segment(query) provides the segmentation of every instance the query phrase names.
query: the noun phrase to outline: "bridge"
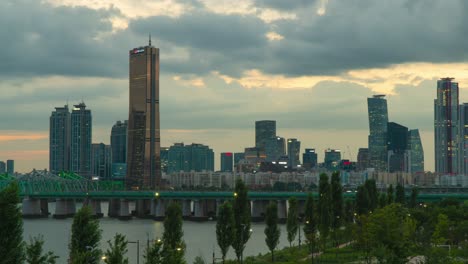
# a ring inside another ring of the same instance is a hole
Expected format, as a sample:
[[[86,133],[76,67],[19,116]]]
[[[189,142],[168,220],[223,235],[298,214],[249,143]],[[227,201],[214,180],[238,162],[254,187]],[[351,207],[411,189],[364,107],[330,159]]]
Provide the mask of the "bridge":
[[[57,175],[42,171],[35,171],[15,177],[8,175],[0,175],[0,190],[6,187],[13,181],[17,181],[20,188],[23,216],[32,218],[49,216],[49,204],[55,201],[55,209],[53,217],[58,218],[72,217],[76,213],[77,202],[88,205],[92,208],[94,216],[103,217],[102,204],[107,205],[107,216],[122,219],[130,219],[134,217],[164,219],[165,208],[170,201],[177,201],[181,204],[184,218],[198,221],[216,217],[218,207],[223,201],[235,199],[236,195],[233,191],[170,191],[166,190],[150,191],[126,191],[122,181],[93,181],[72,173],[61,173]],[[278,204],[278,215],[281,220],[285,220],[287,213],[287,200],[291,197],[296,197],[299,202],[299,210],[303,211],[308,192],[269,192],[249,191],[248,196],[251,201],[252,217],[254,221],[262,221],[269,201],[275,200]],[[438,190],[445,192],[434,193],[434,187],[422,190],[418,197],[418,202],[435,202],[447,198],[451,198],[468,201],[468,190],[461,188],[445,188]],[[344,199],[355,199],[355,191],[348,190],[343,193]],[[311,192],[315,198],[319,195],[315,192]]]

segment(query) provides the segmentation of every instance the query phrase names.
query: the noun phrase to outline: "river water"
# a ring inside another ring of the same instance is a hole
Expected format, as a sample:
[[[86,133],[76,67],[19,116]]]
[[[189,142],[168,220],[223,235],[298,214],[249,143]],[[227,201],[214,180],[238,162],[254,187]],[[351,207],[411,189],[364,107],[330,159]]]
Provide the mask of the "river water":
[[[123,221],[112,218],[105,217],[100,219],[100,227],[102,230],[102,239],[100,245],[101,249],[104,251],[108,248],[107,241],[112,239],[115,233],[120,233],[125,235],[129,241],[136,242],[138,239],[140,246],[140,256],[139,263],[144,263],[143,256],[147,243],[148,239],[162,238],[163,228],[163,222],[144,219],[139,219],[135,218],[129,221]],[[59,220],[51,218],[44,219],[24,219],[24,237],[27,242],[32,237],[41,234],[45,240],[45,249],[54,251],[54,253],[60,257],[57,263],[67,263],[68,253],[68,247],[72,222],[72,219],[65,219]],[[183,225],[184,235],[184,240],[187,246],[186,255],[186,260],[191,264],[197,255],[203,257],[207,263],[212,263],[212,255],[214,248],[216,257],[220,257],[220,252],[217,246],[215,228],[216,230],[216,222],[212,221],[204,222],[198,222],[184,221]],[[252,223],[252,234],[244,252],[244,256],[255,255],[268,252],[268,249],[265,244],[264,223]],[[135,242],[128,245],[128,251],[127,255],[131,264],[137,264],[137,246]],[[280,242],[277,248],[282,248],[288,245],[285,225],[281,225],[281,233]],[[236,258],[231,247],[227,256],[232,259]],[[49,211],[54,212],[55,203],[49,203]],[[107,213],[107,204],[102,203],[102,209],[105,214]]]

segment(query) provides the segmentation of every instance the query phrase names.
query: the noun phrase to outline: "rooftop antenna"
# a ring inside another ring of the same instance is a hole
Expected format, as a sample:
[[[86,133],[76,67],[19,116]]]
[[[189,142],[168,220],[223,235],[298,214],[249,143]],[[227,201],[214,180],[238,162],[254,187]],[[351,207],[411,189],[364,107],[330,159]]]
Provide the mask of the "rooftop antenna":
[[[149,46],[151,46],[151,34],[149,34]]]

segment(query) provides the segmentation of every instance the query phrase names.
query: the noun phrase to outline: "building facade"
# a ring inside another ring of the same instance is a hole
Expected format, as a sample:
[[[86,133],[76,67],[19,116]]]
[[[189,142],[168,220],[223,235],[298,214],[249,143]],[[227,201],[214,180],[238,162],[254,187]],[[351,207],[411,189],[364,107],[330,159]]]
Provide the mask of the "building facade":
[[[127,135],[128,121],[126,120],[123,122],[118,120],[112,127],[110,140],[112,153],[112,163],[126,163],[127,157]]]
[[[413,173],[420,172],[424,172],[424,153],[419,131],[418,129],[413,129],[408,131],[408,159],[409,157],[408,165],[409,163],[408,169],[409,167],[408,172]]]
[[[392,173],[393,172],[402,172],[407,170],[407,165],[406,152],[408,145],[408,128],[392,121],[387,124],[388,134],[387,132],[388,144],[387,148],[388,150],[388,171]]]
[[[436,173],[445,174],[455,174],[459,173],[459,157],[459,127],[460,123],[459,114],[459,90],[457,82],[453,82],[453,78],[443,78],[437,81],[437,96],[434,102],[434,125],[435,147],[435,169]]]
[[[91,155],[92,165],[92,177],[99,177],[99,179],[104,179],[108,180],[111,179],[112,173],[112,153],[110,145],[106,145],[102,143],[97,144],[92,144],[91,151],[92,157]]]
[[[271,138],[270,137],[267,141],[266,139],[265,147],[266,161],[270,162],[275,161],[276,161],[282,156],[286,155],[286,150],[285,139],[282,137],[277,137],[279,136]]]
[[[368,146],[369,150],[369,159],[370,167],[374,168],[378,171],[387,171],[387,131],[388,117],[387,102],[384,95],[376,95],[371,98],[367,99],[368,106],[369,128]]]
[[[357,164],[356,168],[358,171],[362,171],[368,168],[369,168],[369,149],[367,148],[359,148],[357,158]]]
[[[0,161],[0,174],[5,174],[6,172],[6,163],[4,161]]]
[[[221,172],[232,172],[233,170],[233,153],[231,152],[225,152],[220,154],[220,160],[221,164],[220,168]]]
[[[304,153],[303,154],[303,162],[302,167],[306,169],[311,169],[316,167],[318,162],[318,156],[315,150],[316,149],[306,148]]]
[[[331,170],[336,170],[339,168],[341,159],[341,151],[336,149],[327,149],[326,151],[325,149],[324,161],[324,165],[326,169]]]
[[[459,106],[460,113],[459,115],[460,119],[459,130],[459,156],[458,154],[459,160],[458,162],[459,166],[459,173],[461,174],[468,175],[468,103],[464,103]]]
[[[6,167],[7,172],[9,175],[13,175],[15,172],[14,160],[8,160],[6,161],[7,169]]]
[[[169,152],[169,148],[167,147],[161,147],[160,153],[161,167],[161,171],[165,173],[169,172],[168,171],[168,166],[169,162],[168,158]]]
[[[71,131],[70,143],[70,171],[86,178],[91,177],[91,155],[92,133],[92,119],[91,110],[86,109],[86,105],[83,102],[74,106],[71,115],[71,123],[70,127]]]
[[[63,171],[70,171],[70,138],[71,134],[70,125],[70,114],[69,109],[67,104],[63,107],[56,107],[52,113],[50,117],[49,136],[49,172],[56,174]]]
[[[288,142],[288,157],[289,161],[288,162],[288,166],[291,168],[296,168],[301,165],[300,162],[300,144],[301,142],[294,138],[290,138],[287,142]]]
[[[266,144],[267,140],[271,139],[276,137],[276,121],[272,120],[263,120],[261,121],[256,121],[255,124],[255,147],[265,149]]]
[[[201,144],[197,144],[185,145],[182,143],[177,143],[169,148],[168,155],[168,173],[171,173],[183,171],[187,172],[194,171],[214,171],[214,153],[212,149],[205,145]]]
[[[159,99],[159,49],[151,46],[151,40],[148,46],[136,48],[129,51],[129,107],[128,130],[127,165],[127,173],[126,182],[127,188],[134,189],[156,189],[160,187],[161,181],[160,146],[160,122]]]

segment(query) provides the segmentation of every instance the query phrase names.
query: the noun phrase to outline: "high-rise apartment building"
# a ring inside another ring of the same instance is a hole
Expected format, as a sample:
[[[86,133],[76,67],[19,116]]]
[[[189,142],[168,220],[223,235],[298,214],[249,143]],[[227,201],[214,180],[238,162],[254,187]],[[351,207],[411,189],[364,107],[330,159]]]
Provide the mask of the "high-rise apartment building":
[[[99,179],[103,179],[110,180],[112,173],[111,145],[106,145],[102,143],[92,144],[91,156],[92,166],[92,176],[101,178]]]
[[[417,172],[423,172],[424,170],[424,153],[419,132],[419,130],[417,129],[411,129],[413,130],[409,130],[408,135],[408,162],[409,163],[408,168],[408,172],[412,173]]]
[[[0,161],[0,174],[5,174],[6,172],[6,163],[4,161]]]
[[[387,102],[384,95],[376,95],[371,98],[367,99],[368,106],[369,126],[368,149],[369,147],[369,159],[370,167],[374,168],[378,171],[387,171],[387,127],[388,119]]]
[[[15,173],[14,164],[14,160],[8,160],[6,161],[7,167],[7,172],[9,175],[13,175]]]
[[[459,114],[459,92],[458,83],[453,82],[453,78],[443,78],[437,81],[437,96],[434,102],[434,125],[435,147],[435,169],[436,173],[447,174],[457,174],[459,171],[458,161],[459,163],[459,127],[460,123]]]
[[[160,153],[161,167],[161,171],[165,173],[169,172],[168,171],[168,166],[169,162],[168,158],[169,152],[169,148],[167,147],[161,147]]]
[[[287,142],[288,142],[288,166],[291,168],[297,168],[300,164],[300,141],[294,138],[290,138]]]
[[[282,156],[286,155],[286,148],[285,139],[282,137],[277,137],[270,138],[266,140],[265,147],[266,161],[270,162],[275,161],[276,161]]]
[[[126,163],[127,155],[127,134],[128,122],[126,119],[124,122],[118,121],[112,127],[110,140],[112,152],[112,163]]]
[[[159,99],[159,49],[151,46],[151,40],[148,46],[136,48],[129,51],[129,116],[128,121],[127,174],[126,183],[128,188],[135,189],[156,189],[160,187],[161,181],[160,146],[160,122]]]
[[[303,162],[302,167],[306,169],[310,169],[316,167],[317,165],[318,160],[318,156],[315,150],[316,149],[306,148],[304,153],[303,154]]]
[[[357,158],[357,164],[356,168],[358,171],[362,171],[368,168],[369,168],[369,149],[367,148],[359,148]]]
[[[408,128],[392,121],[387,124],[387,136],[388,144],[387,148],[388,152],[388,172],[399,172],[406,171],[407,166],[405,157],[408,144]]]
[[[459,159],[458,164],[459,164],[459,168],[458,172],[461,174],[468,175],[468,103],[464,103],[459,106],[459,117],[460,121],[459,128],[459,156],[458,154]]]
[[[225,153],[221,153],[220,156],[221,167],[220,167],[222,172],[232,172],[233,170],[233,153],[231,152],[223,152]]]
[[[327,149],[326,151],[325,149],[324,164],[325,168],[326,168],[329,170],[334,170],[338,169],[340,164],[341,158],[341,151],[336,149]]]
[[[63,107],[56,107],[52,113],[50,117],[49,138],[49,171],[56,174],[62,171],[70,171],[70,137],[71,133],[70,126],[70,114],[69,109],[67,104]]]
[[[168,173],[178,172],[183,171],[189,172],[190,171],[194,171],[198,172],[203,171],[214,171],[214,153],[212,149],[205,145],[199,144],[184,145],[183,143],[177,143],[169,148],[168,155]]]
[[[263,149],[265,149],[266,144],[267,140],[271,139],[276,137],[276,121],[270,120],[264,120],[260,121],[256,121],[255,124],[255,147]]]
[[[92,133],[92,121],[91,110],[86,109],[86,105],[82,101],[82,103],[75,105],[72,111],[71,116],[71,122],[70,129],[71,127],[70,164],[70,170],[75,173],[88,178],[91,176],[91,155]]]

